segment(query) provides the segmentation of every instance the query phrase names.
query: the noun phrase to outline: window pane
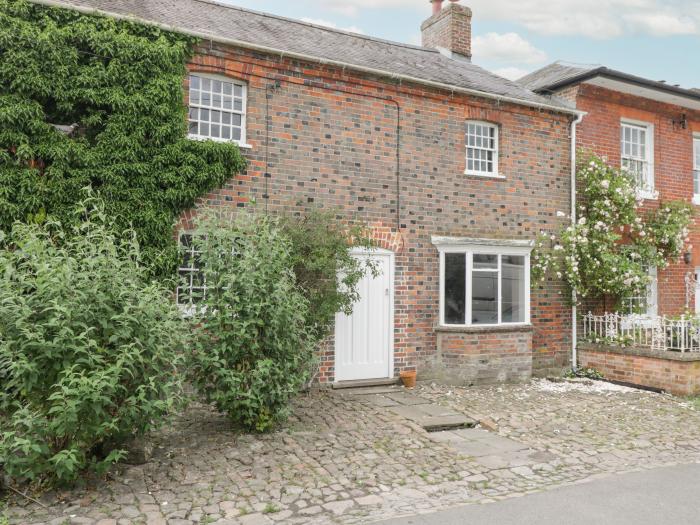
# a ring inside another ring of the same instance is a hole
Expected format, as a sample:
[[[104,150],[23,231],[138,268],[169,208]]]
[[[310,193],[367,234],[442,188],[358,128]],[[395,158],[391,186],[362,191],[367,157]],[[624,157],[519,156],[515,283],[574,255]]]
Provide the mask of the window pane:
[[[498,324],[497,298],[498,290],[498,272],[472,271],[472,324]]]
[[[473,265],[474,269],[497,269],[497,255],[493,254],[489,255],[479,254],[473,254]]]
[[[200,78],[197,76],[191,75],[190,78],[190,89],[199,89],[200,83]]]
[[[444,320],[445,324],[454,324],[461,325],[465,324],[466,316],[466,258],[465,254],[457,254],[447,253],[444,257],[445,268],[444,269]]]
[[[518,322],[525,322],[525,258],[522,256],[502,256],[501,270],[502,280],[501,288],[502,292],[501,311],[501,319],[503,323]]]

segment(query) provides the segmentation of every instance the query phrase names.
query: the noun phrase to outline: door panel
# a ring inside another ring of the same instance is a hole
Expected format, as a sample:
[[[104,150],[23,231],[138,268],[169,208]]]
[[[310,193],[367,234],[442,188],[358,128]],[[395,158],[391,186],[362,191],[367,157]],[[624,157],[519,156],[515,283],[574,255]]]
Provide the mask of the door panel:
[[[365,275],[358,285],[360,298],[354,306],[352,314],[348,316],[343,313],[336,314],[335,349],[335,381],[387,378],[393,375],[391,359],[393,328],[393,258],[391,254],[379,253],[355,255],[364,260],[371,258],[378,270],[378,276]]]

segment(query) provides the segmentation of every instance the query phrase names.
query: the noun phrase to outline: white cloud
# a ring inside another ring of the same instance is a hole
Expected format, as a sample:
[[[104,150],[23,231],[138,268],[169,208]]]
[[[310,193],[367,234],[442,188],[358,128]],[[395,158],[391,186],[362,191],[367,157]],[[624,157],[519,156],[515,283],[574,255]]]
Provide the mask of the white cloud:
[[[501,34],[492,32],[485,35],[476,36],[473,40],[472,49],[475,61],[484,60],[515,63],[536,64],[547,61],[547,54],[533,45],[522,37],[516,33],[512,32]]]
[[[536,33],[546,35],[576,35],[599,39],[605,39],[631,34],[642,34],[654,36],[662,36],[684,34],[700,34],[700,8],[695,0],[494,0],[462,0],[462,3],[472,8],[475,19],[517,23]],[[357,16],[369,10],[405,8],[419,10],[427,18],[430,14],[430,6],[426,0],[327,0],[320,2],[315,2],[320,8],[349,16]]]
[[[351,32],[360,34],[364,34],[363,30],[353,25],[346,27],[338,27],[334,22],[322,19],[304,17],[300,19],[305,22],[326,27],[334,29],[338,29]]]
[[[517,80],[528,74],[530,71],[517,67],[505,67],[501,68],[493,69],[492,72],[497,75],[511,80]]]
[[[698,32],[698,22],[688,17],[679,17],[673,14],[660,13],[658,14],[635,14],[625,15],[625,19],[630,22],[637,31],[643,33],[647,33],[653,36],[658,36],[683,35],[694,34]]]

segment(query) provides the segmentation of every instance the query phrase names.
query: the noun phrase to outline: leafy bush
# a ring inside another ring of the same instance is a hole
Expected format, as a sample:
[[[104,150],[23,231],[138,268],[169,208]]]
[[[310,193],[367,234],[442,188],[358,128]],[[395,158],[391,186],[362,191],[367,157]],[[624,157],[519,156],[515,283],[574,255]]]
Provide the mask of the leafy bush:
[[[291,262],[297,281],[297,285],[310,304],[306,324],[311,334],[319,340],[328,335],[333,325],[335,314],[339,312],[351,313],[353,305],[359,298],[358,283],[368,271],[373,272],[377,270],[369,263],[364,263],[351,255],[349,245],[367,249],[372,248],[373,244],[362,224],[347,228],[329,212],[312,211],[309,215],[284,218],[281,223],[285,234],[291,241]]]
[[[125,455],[118,447],[126,438],[144,433],[162,420],[180,398],[180,382],[177,369],[187,336],[186,327],[166,291],[160,285],[149,282],[133,232],[117,236],[111,230],[101,205],[85,200],[81,214],[84,218],[71,232],[49,221],[44,226],[16,224],[8,235],[0,234],[0,313],[0,466],[13,478],[24,480],[47,478],[62,482],[72,482],[84,468],[101,472]]]
[[[604,376],[601,372],[594,368],[589,367],[587,368],[579,368],[575,370],[572,369],[567,371],[564,375],[565,378],[573,379],[580,378],[595,380],[603,380]]]
[[[658,210],[645,213],[633,177],[629,171],[610,166],[604,158],[582,152],[582,160],[577,173],[580,197],[576,224],[568,226],[561,231],[559,238],[552,236],[550,250],[540,238],[532,257],[533,274],[540,280],[550,271],[554,271],[557,278],[564,280],[580,302],[610,298],[629,308],[636,306],[628,303],[628,298],[645,295],[650,279],[648,271],[649,267],[665,268],[687,248],[689,227],[692,220],[690,204],[680,201],[660,202]]]
[[[196,343],[191,362],[191,377],[200,392],[221,411],[227,413],[232,422],[251,430],[266,431],[286,416],[290,400],[308,378],[313,358],[313,340],[306,326],[309,304],[297,287],[292,269],[292,245],[274,219],[244,214],[233,217],[210,212],[199,218],[193,238],[194,247],[199,251],[207,290],[193,317]]]

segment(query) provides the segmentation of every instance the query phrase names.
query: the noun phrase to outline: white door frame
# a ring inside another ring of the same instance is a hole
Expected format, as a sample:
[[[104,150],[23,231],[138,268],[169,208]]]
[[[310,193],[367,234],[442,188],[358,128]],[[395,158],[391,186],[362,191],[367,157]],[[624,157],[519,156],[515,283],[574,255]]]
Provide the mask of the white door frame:
[[[373,248],[369,249],[357,247],[353,247],[350,251],[350,255],[366,255],[370,256],[374,255],[385,256],[389,256],[389,280],[390,284],[389,291],[389,325],[387,328],[389,337],[388,338],[389,342],[388,349],[389,354],[388,359],[388,367],[385,378],[394,378],[394,341],[395,319],[394,315],[395,295],[395,254],[393,251],[381,248]],[[337,338],[334,331],[334,382],[338,383],[337,374]]]

